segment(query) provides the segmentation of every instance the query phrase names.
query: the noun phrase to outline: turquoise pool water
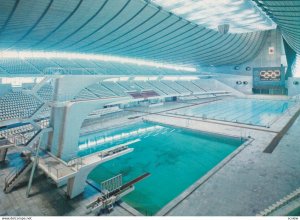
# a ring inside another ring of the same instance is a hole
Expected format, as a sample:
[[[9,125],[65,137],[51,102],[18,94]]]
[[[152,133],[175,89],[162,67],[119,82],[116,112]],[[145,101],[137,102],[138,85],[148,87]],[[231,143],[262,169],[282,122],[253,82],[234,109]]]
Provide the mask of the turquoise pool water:
[[[124,127],[81,137],[80,144],[81,148],[80,155],[84,155],[89,153],[132,140],[139,139],[140,141],[129,146],[134,148],[133,152],[100,165],[90,173],[89,178],[99,183],[116,175],[121,173],[123,176],[123,182],[125,183],[147,172],[152,175],[135,185],[135,190],[123,198],[124,201],[145,215],[153,215],[215,166],[238,147],[241,145],[241,140],[198,133],[182,129],[149,123],[142,122]],[[87,143],[92,143],[88,146],[87,147]],[[100,144],[93,144],[98,142]]]
[[[200,117],[205,117],[209,119],[223,120],[225,121],[256,125],[263,126],[269,126],[282,114],[290,107],[294,104],[293,102],[277,100],[268,100],[246,99],[227,99],[225,100],[219,101],[186,109],[183,109],[173,112],[173,114],[185,115],[189,116]]]

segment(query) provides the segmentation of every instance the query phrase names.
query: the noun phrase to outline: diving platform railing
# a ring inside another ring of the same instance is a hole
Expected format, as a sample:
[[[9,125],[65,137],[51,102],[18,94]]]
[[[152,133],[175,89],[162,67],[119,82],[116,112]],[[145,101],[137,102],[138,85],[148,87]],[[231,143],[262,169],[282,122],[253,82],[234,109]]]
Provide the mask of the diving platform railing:
[[[87,156],[74,158],[67,162],[55,156],[48,152],[46,155],[39,157],[38,167],[57,184],[59,185],[70,178],[75,176],[81,169],[89,167],[94,167],[100,164],[131,152],[133,151],[133,148],[129,148],[128,146],[133,143],[138,142],[135,140],[103,150],[99,152],[96,152]]]

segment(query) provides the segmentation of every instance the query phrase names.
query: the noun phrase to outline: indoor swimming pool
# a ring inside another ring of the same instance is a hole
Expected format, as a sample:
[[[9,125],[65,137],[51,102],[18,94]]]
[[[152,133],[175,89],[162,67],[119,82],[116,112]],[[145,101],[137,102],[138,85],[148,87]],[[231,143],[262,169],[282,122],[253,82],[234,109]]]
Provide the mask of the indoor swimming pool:
[[[100,132],[81,137],[79,145],[81,150],[79,154],[84,155],[133,140],[137,141],[129,147],[134,148],[134,151],[128,154],[100,165],[90,173],[89,178],[98,183],[113,177],[119,174],[123,174],[123,184],[147,172],[151,175],[135,185],[135,190],[123,198],[125,202],[140,212],[145,215],[153,215],[199,179],[242,144],[241,140],[237,138],[232,138],[201,133],[163,125],[145,122],[141,122],[136,124],[130,125],[120,128]]]
[[[203,105],[199,105],[195,107],[183,109],[178,110],[170,113],[171,114],[181,115],[204,118],[220,120],[231,122],[261,126],[268,127],[274,123],[278,117],[287,111],[294,103],[289,101],[277,100],[269,100],[247,99],[226,99],[224,100],[218,101]]]

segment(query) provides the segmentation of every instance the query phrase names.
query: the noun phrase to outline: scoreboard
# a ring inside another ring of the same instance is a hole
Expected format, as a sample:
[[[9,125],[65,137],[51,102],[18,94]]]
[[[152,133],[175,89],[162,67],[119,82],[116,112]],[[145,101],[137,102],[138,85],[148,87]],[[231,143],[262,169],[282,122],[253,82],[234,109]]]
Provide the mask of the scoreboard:
[[[259,91],[263,91],[267,93],[270,93],[267,91],[274,91],[276,90],[280,92],[278,93],[284,93],[285,87],[285,69],[282,65],[281,67],[265,67],[253,68],[253,90],[254,92]]]

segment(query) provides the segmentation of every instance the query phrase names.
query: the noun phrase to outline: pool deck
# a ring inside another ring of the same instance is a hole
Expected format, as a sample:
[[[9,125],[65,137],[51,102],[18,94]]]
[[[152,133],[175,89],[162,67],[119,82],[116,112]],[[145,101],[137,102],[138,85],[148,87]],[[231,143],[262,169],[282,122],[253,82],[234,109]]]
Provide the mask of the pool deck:
[[[233,123],[221,122],[217,124],[213,121],[208,120],[204,121],[180,118],[170,120],[166,111],[176,108],[192,105],[189,103],[172,103],[150,109],[139,108],[137,112],[133,112],[132,116],[142,116],[146,119],[188,128],[238,137],[252,136],[253,141],[225,159],[217,168],[213,175],[206,175],[204,179],[199,180],[182,194],[162,209],[157,215],[186,216],[208,216],[229,215],[235,216],[246,215],[255,215],[300,187],[300,164],[299,160],[300,154],[299,140],[300,126],[300,117],[298,117],[292,126],[283,137],[272,153],[264,153],[266,146],[284,126],[297,109],[292,109],[281,117],[269,128],[264,128]],[[0,189],[0,215],[27,215],[31,216],[42,215],[95,215],[86,213],[86,205],[98,195],[97,191],[91,187],[87,185],[84,193],[72,200],[67,199],[63,190],[55,186],[52,181],[40,172],[34,179],[30,198],[26,198],[26,187],[28,180],[27,178],[14,190],[7,195]],[[141,118],[129,119],[127,115],[121,120],[112,120],[82,128],[82,134],[122,124],[131,123],[141,120]],[[16,149],[11,149],[8,156],[9,162],[0,166],[0,187],[4,186],[4,178],[21,159]],[[116,206],[113,212],[107,215],[116,216],[138,215],[124,203],[120,206]]]

